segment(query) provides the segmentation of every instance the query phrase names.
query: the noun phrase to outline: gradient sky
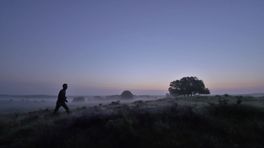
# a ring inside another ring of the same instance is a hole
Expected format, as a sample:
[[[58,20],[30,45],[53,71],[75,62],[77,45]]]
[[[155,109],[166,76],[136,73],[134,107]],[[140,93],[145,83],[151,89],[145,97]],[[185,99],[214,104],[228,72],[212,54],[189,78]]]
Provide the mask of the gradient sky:
[[[0,0],[0,94],[56,94],[64,82],[69,84],[68,94],[106,95],[111,94],[119,94],[123,90],[128,89],[137,94],[165,94],[171,81],[187,76],[196,76],[203,80],[212,93],[247,93],[264,92],[264,0],[145,0],[68,0]]]

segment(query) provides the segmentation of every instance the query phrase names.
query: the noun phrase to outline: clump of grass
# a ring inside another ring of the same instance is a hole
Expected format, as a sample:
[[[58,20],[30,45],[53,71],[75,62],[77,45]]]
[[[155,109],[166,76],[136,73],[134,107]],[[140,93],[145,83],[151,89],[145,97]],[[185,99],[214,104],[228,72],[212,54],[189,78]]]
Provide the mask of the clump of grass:
[[[236,99],[237,97],[236,104],[239,105],[243,102],[242,101],[243,97],[241,96],[237,96]]]
[[[219,105],[227,105],[229,101],[227,98],[223,98],[221,96],[218,100]]]

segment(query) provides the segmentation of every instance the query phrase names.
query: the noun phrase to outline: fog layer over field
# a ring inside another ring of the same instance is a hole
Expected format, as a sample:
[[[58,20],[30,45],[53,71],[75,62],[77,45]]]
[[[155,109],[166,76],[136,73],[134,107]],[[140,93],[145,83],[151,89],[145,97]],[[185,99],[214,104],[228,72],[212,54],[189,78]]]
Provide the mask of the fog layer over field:
[[[0,98],[0,114],[13,113],[19,113],[32,111],[44,109],[54,109],[56,103],[57,97],[58,96],[38,95],[27,95],[19,96],[5,95],[1,95]],[[151,100],[155,100],[165,97],[163,96],[147,96],[149,95],[136,96],[132,99],[123,99],[116,95],[117,96],[81,96],[83,97],[75,96],[71,96],[67,98],[68,101],[67,105],[71,108],[69,109],[74,109],[78,107],[82,107],[84,106],[88,107],[91,106],[109,104],[113,102],[118,102],[123,104],[141,100],[146,101]],[[60,108],[61,113],[65,109],[61,108]],[[78,101],[78,98],[82,98],[80,99]]]
[[[0,114],[17,113],[23,113],[32,111],[36,111],[46,109],[53,110],[56,104],[57,96],[39,95],[28,95],[20,96],[4,95],[0,95]],[[134,96],[134,98],[128,99],[121,98],[119,95],[114,95],[110,96],[70,96],[67,98],[68,102],[67,104],[71,110],[81,107],[88,107],[112,104],[129,104],[133,102],[144,101],[161,100],[165,101],[154,101],[151,106],[151,108],[155,108],[158,106],[166,106],[170,104],[170,103],[165,96],[161,96],[145,95]],[[168,100],[176,100],[177,104],[200,107],[205,105],[216,104],[220,102],[218,101],[224,98],[227,99],[228,103],[236,103],[238,98],[242,100],[244,105],[245,104],[256,106],[264,106],[264,96],[256,96],[252,95],[248,96],[225,96],[227,97],[217,95],[215,96],[199,96],[187,97],[181,96],[174,98]],[[64,108],[60,108],[59,112],[65,112]]]

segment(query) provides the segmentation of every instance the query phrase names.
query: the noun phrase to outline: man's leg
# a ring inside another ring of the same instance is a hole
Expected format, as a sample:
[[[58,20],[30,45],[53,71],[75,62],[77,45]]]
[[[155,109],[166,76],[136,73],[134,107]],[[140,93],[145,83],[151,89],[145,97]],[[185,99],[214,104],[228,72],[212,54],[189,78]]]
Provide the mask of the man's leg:
[[[63,103],[62,105],[68,114],[70,113],[70,111],[67,105],[65,104],[67,103]]]
[[[53,113],[55,113],[53,114],[57,113],[61,105],[57,103],[56,102],[56,106]]]

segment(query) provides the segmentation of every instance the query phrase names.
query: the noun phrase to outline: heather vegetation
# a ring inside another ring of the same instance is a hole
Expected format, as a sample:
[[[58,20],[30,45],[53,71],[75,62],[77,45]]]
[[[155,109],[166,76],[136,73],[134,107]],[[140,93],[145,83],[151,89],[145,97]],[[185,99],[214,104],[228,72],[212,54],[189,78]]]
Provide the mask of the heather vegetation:
[[[252,147],[259,148],[264,146],[263,135],[264,137],[264,111],[262,107],[251,103],[257,100],[260,105],[263,98],[254,98],[238,96],[197,96],[191,97],[165,98],[153,101],[136,101],[131,103],[125,104],[118,102],[90,107],[82,107],[74,109],[70,116],[61,111],[58,115],[52,115],[51,109],[42,110],[20,114],[12,114],[2,115],[0,119],[0,148],[22,147],[29,148],[41,147],[45,148],[50,147],[81,147],[95,147],[99,148],[107,147],[111,148],[124,147],[132,148],[137,147],[162,147],[207,148],[245,148]]]

